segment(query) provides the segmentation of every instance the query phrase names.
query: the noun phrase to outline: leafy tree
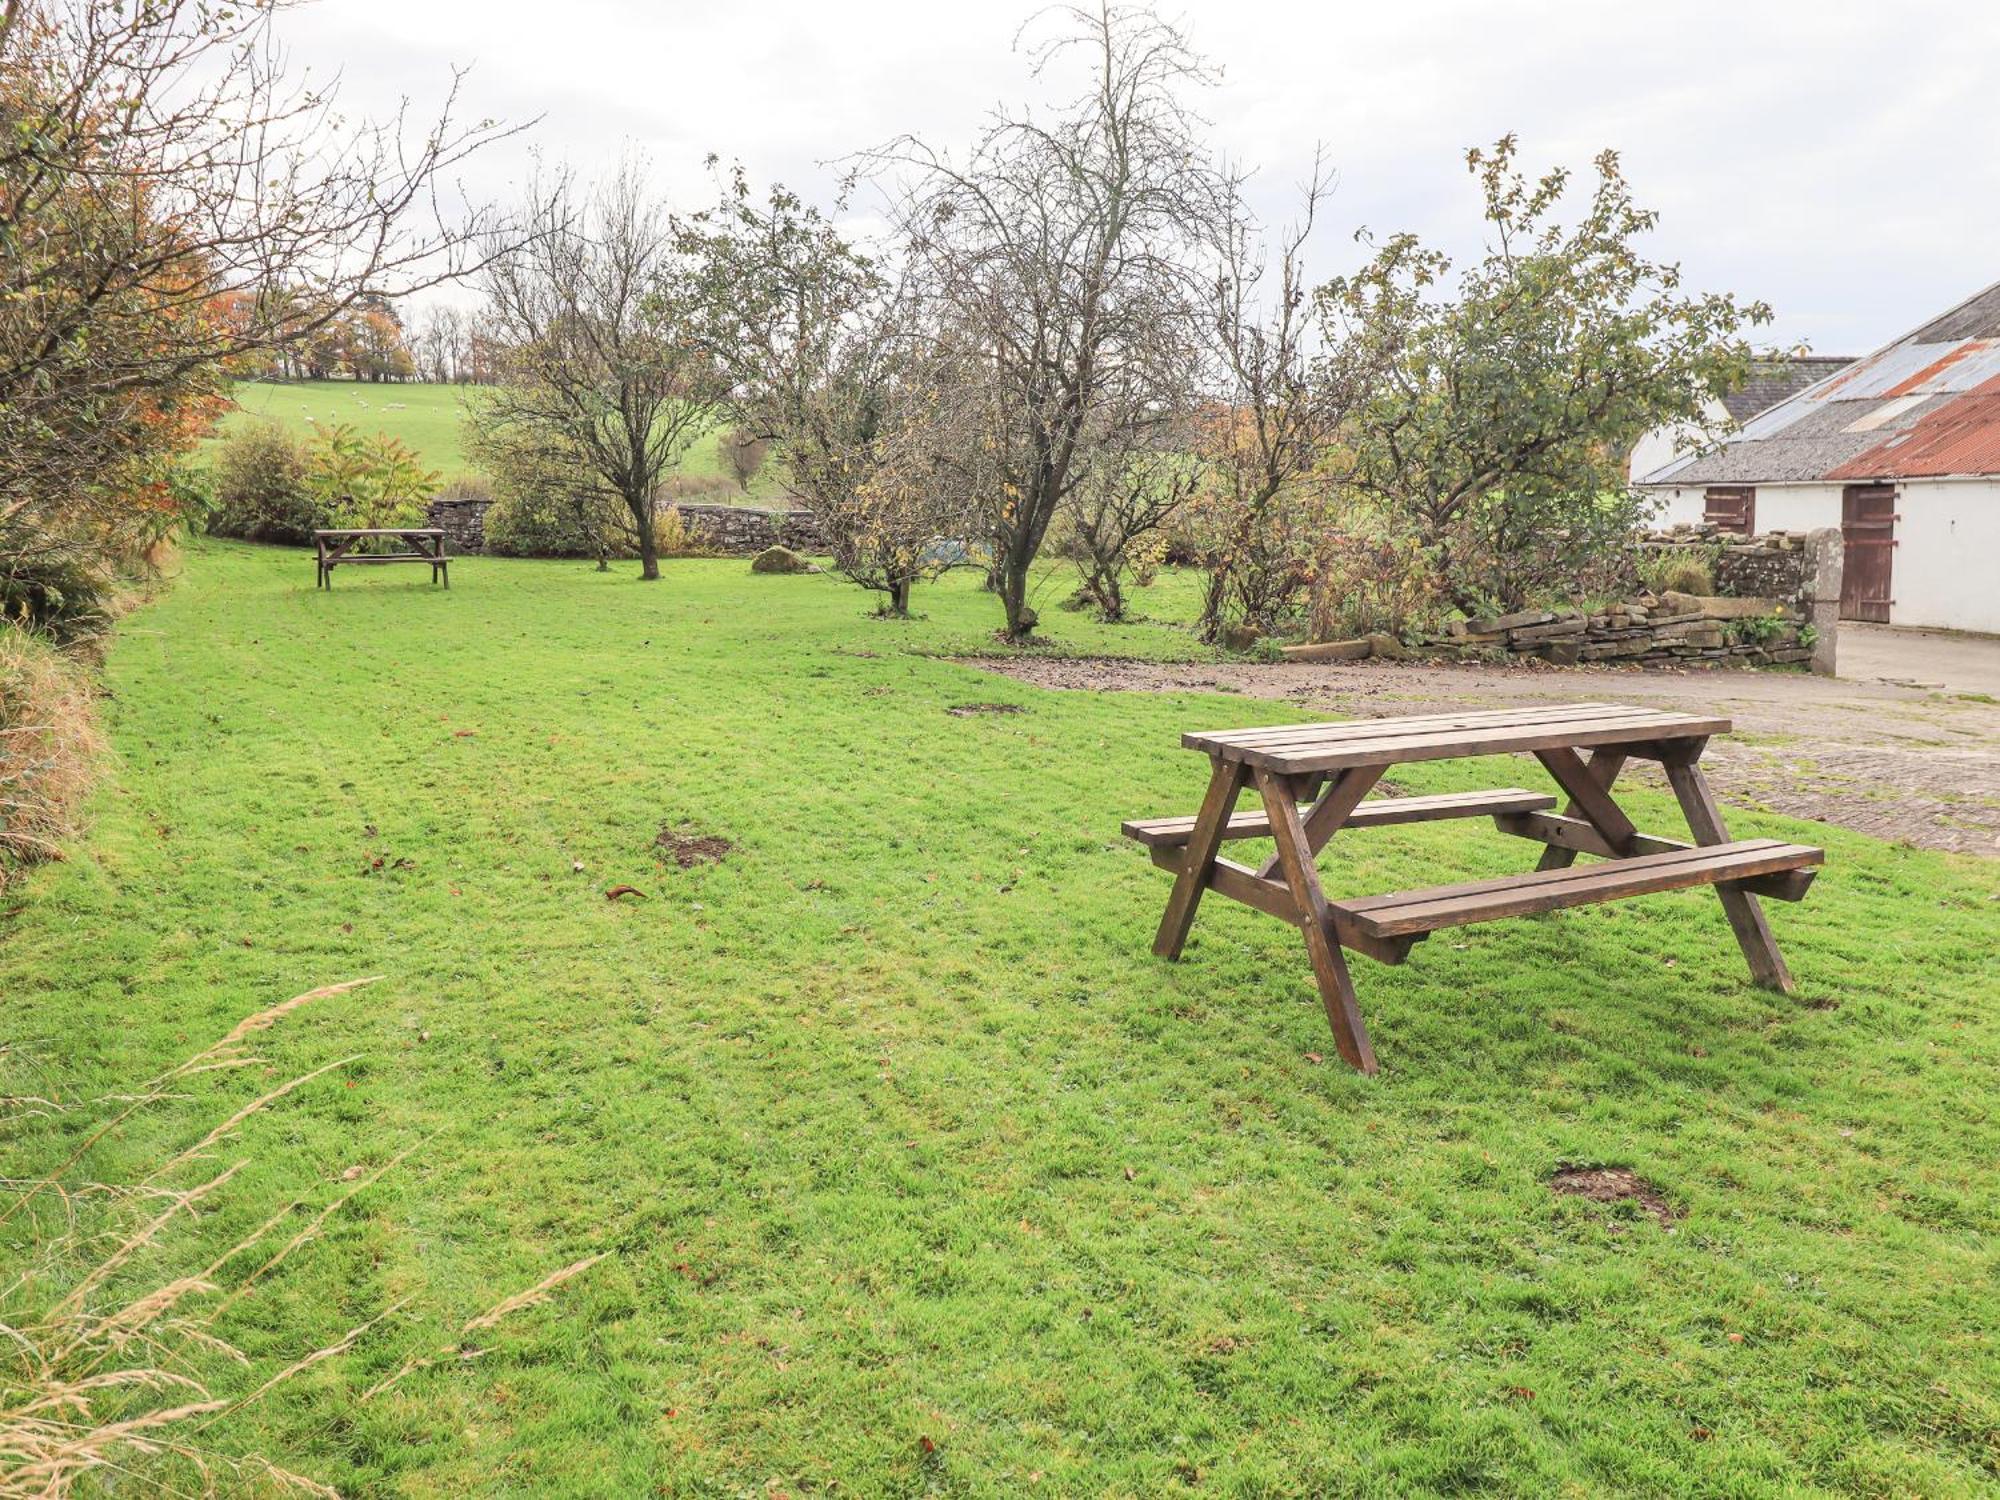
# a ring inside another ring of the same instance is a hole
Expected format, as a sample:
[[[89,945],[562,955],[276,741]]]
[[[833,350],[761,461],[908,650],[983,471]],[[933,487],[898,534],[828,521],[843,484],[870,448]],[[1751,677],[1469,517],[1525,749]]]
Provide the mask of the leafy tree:
[[[27,577],[43,552],[66,555],[81,538],[109,551],[153,530],[175,500],[170,463],[196,439],[214,413],[223,363],[304,343],[370,294],[397,295],[464,272],[480,229],[487,245],[507,241],[496,220],[438,215],[440,178],[504,130],[453,122],[456,87],[427,129],[352,121],[340,114],[333,91],[288,81],[271,32],[282,5],[107,4],[89,0],[9,0],[0,6],[0,577]]]
[[[502,379],[471,407],[476,430],[518,429],[510,441],[536,463],[568,467],[595,492],[622,504],[646,581],[659,578],[655,515],[658,491],[695,441],[713,429],[730,395],[730,381],[704,335],[709,286],[692,241],[650,195],[638,162],[628,160],[611,180],[580,198],[567,178],[533,194],[526,243],[493,258],[484,276],[488,326],[499,352]]]
[[[1743,380],[1753,356],[1744,331],[1771,316],[1765,304],[1684,291],[1679,267],[1649,260],[1638,245],[1658,216],[1635,205],[1614,152],[1597,156],[1591,198],[1573,225],[1558,218],[1571,176],[1559,168],[1532,182],[1517,168],[1514,136],[1466,156],[1481,189],[1490,239],[1485,252],[1447,291],[1448,258],[1404,234],[1388,239],[1367,268],[1320,290],[1321,307],[1357,358],[1385,375],[1348,428],[1354,454],[1346,485],[1419,543],[1452,603],[1467,612],[1518,607],[1570,583],[1625,544],[1645,505],[1626,483],[1625,458],[1642,433],[1666,423],[1703,431],[1707,402]]]
[[[810,506],[836,567],[850,581],[884,595],[883,613],[907,616],[913,587],[960,557],[953,543],[965,527],[936,457],[955,431],[939,398],[941,370],[904,286],[845,240],[825,215],[780,185],[758,200],[737,167],[718,206],[699,217],[696,228],[712,291],[708,338],[729,373],[738,431],[771,442],[789,487]]]

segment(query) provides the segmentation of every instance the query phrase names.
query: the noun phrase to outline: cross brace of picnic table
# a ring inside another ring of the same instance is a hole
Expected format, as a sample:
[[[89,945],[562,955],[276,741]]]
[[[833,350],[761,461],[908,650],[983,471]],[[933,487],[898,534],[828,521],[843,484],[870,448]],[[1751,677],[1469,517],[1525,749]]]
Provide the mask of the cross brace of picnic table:
[[[1818,849],[1766,839],[1732,841],[1698,764],[1710,737],[1729,730],[1729,721],[1605,704],[1189,734],[1183,744],[1209,754],[1213,771],[1200,811],[1191,818],[1132,820],[1123,829],[1176,877],[1153,947],[1160,957],[1178,959],[1204,892],[1212,890],[1301,928],[1338,1051],[1366,1074],[1378,1068],[1342,950],[1395,964],[1435,929],[1706,884],[1714,886],[1756,983],[1789,992],[1792,981],[1757,898],[1802,899],[1824,857]],[[1326,897],[1315,862],[1336,831],[1469,816],[1491,816],[1500,830],[1547,845],[1534,873],[1335,902]],[[1552,796],[1520,789],[1364,800],[1391,764],[1508,752],[1532,752],[1569,800],[1559,815]],[[1640,833],[1610,793],[1617,775],[1632,757],[1660,762],[1689,826],[1693,843]],[[1269,836],[1276,851],[1256,869],[1221,857],[1224,841]],[[1254,785],[1262,811],[1235,814],[1238,798]],[[1607,863],[1575,868],[1579,852],[1602,857]]]

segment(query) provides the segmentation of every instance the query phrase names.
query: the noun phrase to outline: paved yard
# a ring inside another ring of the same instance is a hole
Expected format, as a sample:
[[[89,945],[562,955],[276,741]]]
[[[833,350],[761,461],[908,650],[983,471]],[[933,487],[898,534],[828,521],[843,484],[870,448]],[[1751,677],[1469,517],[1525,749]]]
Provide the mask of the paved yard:
[[[1737,733],[1711,747],[1703,763],[1724,799],[1941,850],[2000,856],[2000,702],[2000,643],[1980,638],[1866,629],[1843,641],[1843,671],[1872,674],[1832,680],[1781,672],[1547,668],[1540,665],[1479,668],[1388,663],[1248,665],[1167,665],[1095,660],[989,660],[979,664],[1043,686],[1092,690],[1221,691],[1278,699],[1335,716],[1379,716],[1564,701],[1614,701],[1730,715]],[[1656,768],[1635,763],[1627,775],[1664,784]],[[1922,683],[1949,682],[1952,689],[1900,685],[1887,676]]]
[[[1884,681],[1920,685],[1954,693],[1978,693],[2000,698],[2000,638],[1956,632],[1923,630],[1848,623],[1839,628],[1839,666],[1842,677],[1858,681]]]

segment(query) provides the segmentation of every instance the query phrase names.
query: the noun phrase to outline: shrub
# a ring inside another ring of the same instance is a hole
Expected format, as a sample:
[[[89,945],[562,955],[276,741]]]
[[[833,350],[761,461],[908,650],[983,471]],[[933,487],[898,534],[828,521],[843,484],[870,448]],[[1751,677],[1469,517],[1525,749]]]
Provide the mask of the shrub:
[[[0,517],[0,621],[48,632],[55,640],[75,640],[98,634],[110,624],[109,599],[119,581],[115,562],[103,539],[76,525],[46,528],[14,525],[14,518]]]
[[[259,421],[238,426],[224,438],[213,467],[214,504],[206,525],[215,534],[259,541],[298,544],[310,543],[313,529],[328,524],[327,514],[308,487],[306,460],[300,445],[277,423]]]
[[[1442,621],[1444,595],[1425,549],[1409,538],[1384,530],[1330,533],[1323,543],[1309,592],[1310,637],[1316,641],[1347,639],[1379,632],[1403,637],[1433,629]]]
[[[27,865],[42,859],[60,857],[60,839],[68,832],[101,744],[96,726],[89,664],[57,648],[52,641],[9,625],[0,625],[0,890]]]
[[[335,423],[317,430],[305,449],[304,487],[320,512],[330,517],[333,525],[360,528],[417,525],[439,479],[438,472],[424,468],[419,455],[398,439],[382,433],[363,439],[349,423]]]
[[[553,483],[545,487],[496,486],[499,492],[484,519],[486,550],[499,555],[592,558],[633,556],[634,551],[620,523],[623,505],[615,499]]]
[[[1642,556],[1637,568],[1641,584],[1656,593],[1677,592],[1706,597],[1714,595],[1715,587],[1712,561],[1701,553],[1688,549],[1674,549],[1669,551],[1658,551]]]

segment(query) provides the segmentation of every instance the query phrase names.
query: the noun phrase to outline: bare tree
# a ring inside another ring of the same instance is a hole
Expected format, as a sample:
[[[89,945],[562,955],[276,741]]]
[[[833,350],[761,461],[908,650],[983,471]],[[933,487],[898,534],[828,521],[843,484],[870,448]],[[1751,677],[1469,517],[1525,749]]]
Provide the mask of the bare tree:
[[[1328,486],[1340,461],[1342,429],[1370,386],[1369,373],[1348,347],[1320,339],[1306,280],[1304,254],[1332,179],[1323,157],[1316,157],[1297,220],[1271,246],[1239,205],[1223,223],[1223,236],[1212,246],[1217,270],[1208,304],[1218,375],[1217,400],[1202,413],[1195,447],[1208,469],[1191,530],[1208,577],[1199,625],[1203,638],[1215,641],[1230,624],[1268,631],[1299,601],[1311,580],[1314,555],[1326,532]]]
[[[628,159],[610,180],[579,199],[567,177],[531,192],[529,238],[489,264],[484,277],[487,331],[498,348],[500,383],[475,401],[472,420],[486,429],[511,428],[514,450],[533,460],[566,465],[591,487],[623,504],[645,580],[659,578],[655,522],[656,493],[694,442],[713,429],[729,394],[729,377],[705,338],[706,270],[682,230],[650,195],[641,164]]]
[[[717,451],[727,472],[737,482],[740,492],[747,494],[751,483],[767,461],[771,445],[770,437],[738,427],[717,435]]]
[[[951,341],[948,363],[978,383],[948,403],[986,431],[981,450],[964,456],[963,493],[982,510],[1010,638],[1028,636],[1037,621],[1029,600],[1030,574],[1056,511],[1090,472],[1097,452],[1132,448],[1135,428],[1154,427],[1169,414],[1165,404],[1133,396],[1184,384],[1188,351],[1197,345],[1206,252],[1234,197],[1232,173],[1212,161],[1199,139],[1200,122],[1185,97],[1214,76],[1178,31],[1144,10],[1106,4],[1094,11],[1068,5],[1048,12],[1068,29],[1030,52],[1037,76],[1068,66],[1073,54],[1087,60],[1091,82],[1080,96],[1045,120],[1027,111],[998,116],[962,163],[918,139],[905,137],[869,154],[865,164],[886,185],[929,318]]]
[[[1081,576],[1083,589],[1103,620],[1116,623],[1126,617],[1124,583],[1135,544],[1164,530],[1198,491],[1205,477],[1205,465],[1197,453],[1190,424],[1177,423],[1157,429],[1143,429],[1135,446],[1101,448],[1091,466],[1065,502],[1073,558]]]

